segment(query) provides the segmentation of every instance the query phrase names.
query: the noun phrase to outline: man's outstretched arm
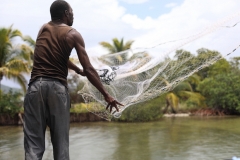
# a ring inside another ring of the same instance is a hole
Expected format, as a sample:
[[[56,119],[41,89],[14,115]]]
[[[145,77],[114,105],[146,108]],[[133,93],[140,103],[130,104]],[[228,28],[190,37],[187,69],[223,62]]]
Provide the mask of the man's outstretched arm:
[[[100,80],[99,76],[94,68],[91,64],[89,60],[88,56],[85,50],[85,45],[83,40],[80,34],[76,30],[72,30],[71,33],[70,31],[67,38],[76,50],[78,55],[79,60],[83,68],[83,70],[86,76],[91,83],[101,92],[104,97],[106,102],[108,103],[107,108],[110,107],[110,112],[112,111],[112,107],[115,107],[117,111],[119,110],[117,106],[118,105],[123,105],[117,101],[111,96],[108,93],[105,89]]]

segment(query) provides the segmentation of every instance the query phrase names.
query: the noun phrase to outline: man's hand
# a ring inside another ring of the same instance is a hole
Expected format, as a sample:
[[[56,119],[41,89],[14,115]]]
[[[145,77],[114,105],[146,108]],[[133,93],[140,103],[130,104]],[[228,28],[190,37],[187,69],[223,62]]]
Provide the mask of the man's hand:
[[[83,70],[79,69],[80,70],[75,71],[76,73],[81,75],[82,76],[86,76],[86,75]]]
[[[108,104],[106,108],[107,111],[109,107],[110,109],[110,114],[112,112],[112,108],[115,107],[117,111],[119,111],[119,107],[118,109],[117,105],[125,106],[114,99],[114,98],[108,95],[108,96],[105,97],[105,100]]]
[[[69,60],[68,61],[68,68],[75,71],[76,73],[81,75],[82,76],[86,76],[85,72],[77,66],[74,64]]]

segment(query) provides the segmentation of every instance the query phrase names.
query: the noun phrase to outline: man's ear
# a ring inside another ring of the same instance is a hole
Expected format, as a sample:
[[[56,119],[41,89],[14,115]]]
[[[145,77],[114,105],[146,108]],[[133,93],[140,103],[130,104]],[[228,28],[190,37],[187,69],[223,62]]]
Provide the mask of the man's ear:
[[[69,15],[69,11],[67,10],[66,9],[64,13],[67,18]]]

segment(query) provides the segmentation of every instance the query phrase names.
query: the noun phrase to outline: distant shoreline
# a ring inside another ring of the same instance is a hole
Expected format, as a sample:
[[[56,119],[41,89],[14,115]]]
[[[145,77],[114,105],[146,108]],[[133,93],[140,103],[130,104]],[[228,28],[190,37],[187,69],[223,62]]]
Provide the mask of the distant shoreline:
[[[97,116],[90,112],[86,112],[88,113],[70,113],[70,123],[79,122],[92,122],[107,121]],[[20,114],[15,114],[14,116],[4,115],[0,115],[0,126],[11,125],[21,125],[23,124],[21,119],[24,119],[24,114],[22,113],[18,113]]]
[[[187,117],[191,116],[191,113],[179,113],[175,114],[170,113],[166,114],[163,114],[163,117]]]
[[[218,114],[212,114],[216,112],[206,112],[211,114],[207,114],[203,111],[210,111],[208,110],[199,110],[202,112],[196,111],[197,112],[180,113],[172,114],[174,113],[169,113],[163,114],[163,118],[180,117],[224,117],[235,116],[239,116],[237,115],[233,115],[223,114],[223,112],[218,112]],[[70,123],[95,122],[106,121],[108,121],[90,112],[85,112],[87,113],[70,113]],[[11,117],[10,115],[0,115],[0,126],[13,125],[22,125],[22,122],[24,118],[24,114],[22,113],[18,113]]]

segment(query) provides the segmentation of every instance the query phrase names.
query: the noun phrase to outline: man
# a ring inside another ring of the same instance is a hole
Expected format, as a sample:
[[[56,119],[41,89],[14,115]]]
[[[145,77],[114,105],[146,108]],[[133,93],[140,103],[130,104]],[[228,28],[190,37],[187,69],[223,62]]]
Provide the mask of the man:
[[[69,95],[67,89],[67,80],[68,68],[83,76],[86,76],[91,83],[101,92],[108,104],[106,109],[110,108],[110,113],[114,106],[118,112],[118,105],[122,105],[107,93],[100,81],[99,76],[91,64],[87,55],[84,42],[80,34],[76,30],[71,27],[73,23],[73,12],[71,7],[65,0],[55,0],[50,7],[51,21],[43,26],[40,30],[36,41],[36,45],[34,53],[34,63],[27,93],[25,97],[24,104],[25,119],[24,128],[24,137],[25,159],[30,160],[37,160],[41,159],[45,150],[45,131],[47,126],[49,126],[51,135],[51,139],[53,146],[54,160],[62,160],[60,159],[69,160],[69,114],[70,104]],[[70,53],[73,48],[75,48],[77,52],[79,60],[84,70],[80,69],[69,60]]]

